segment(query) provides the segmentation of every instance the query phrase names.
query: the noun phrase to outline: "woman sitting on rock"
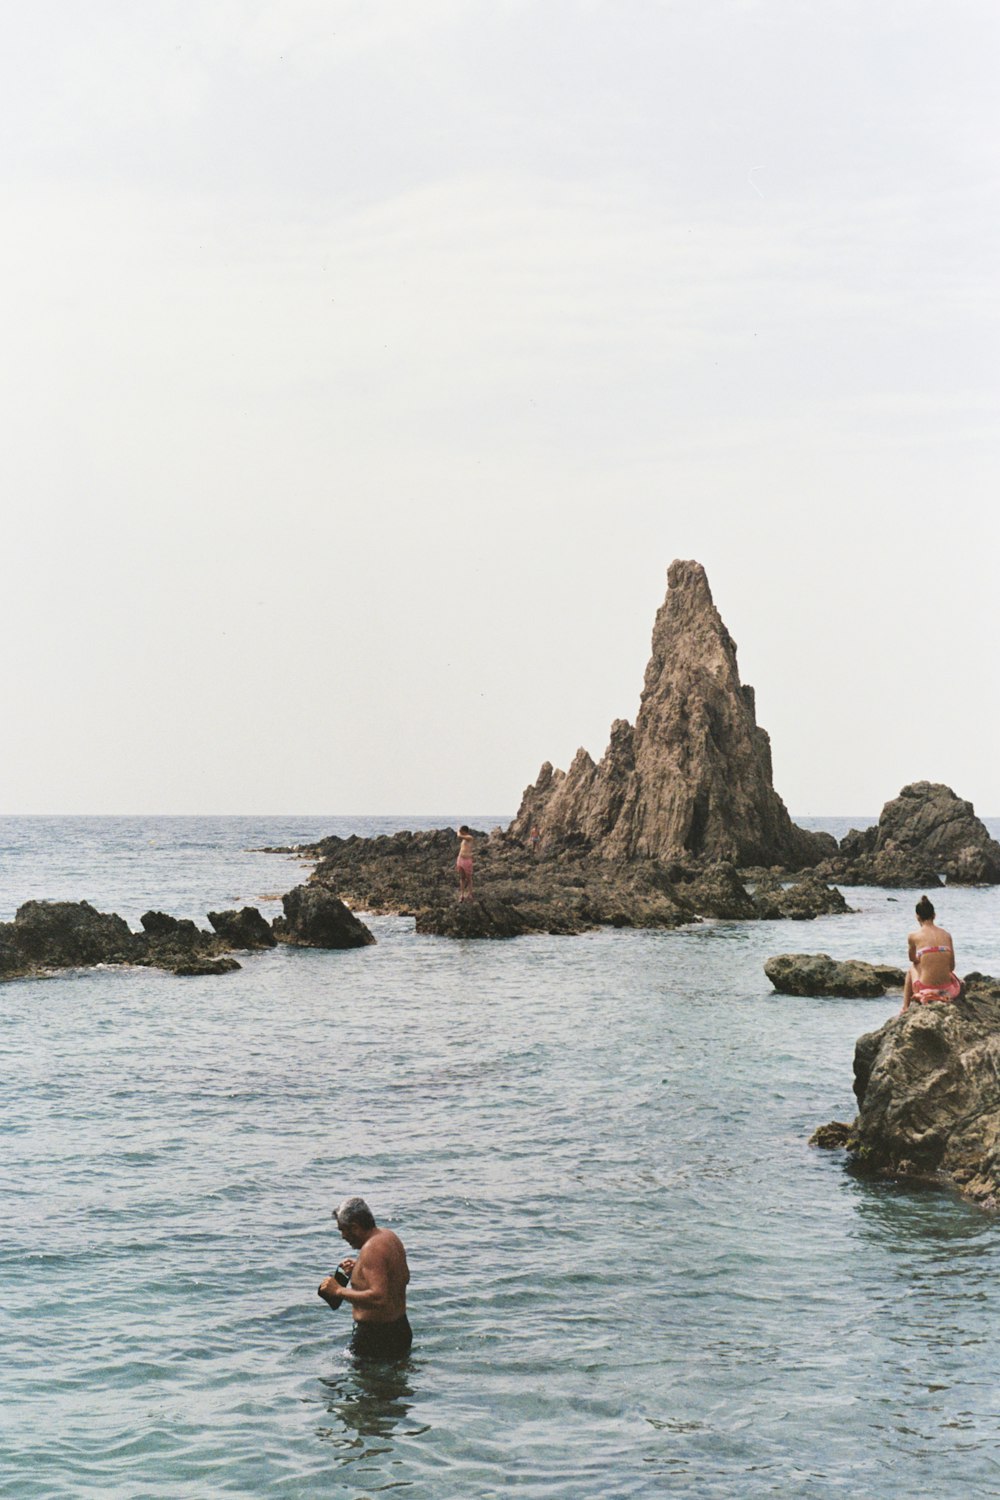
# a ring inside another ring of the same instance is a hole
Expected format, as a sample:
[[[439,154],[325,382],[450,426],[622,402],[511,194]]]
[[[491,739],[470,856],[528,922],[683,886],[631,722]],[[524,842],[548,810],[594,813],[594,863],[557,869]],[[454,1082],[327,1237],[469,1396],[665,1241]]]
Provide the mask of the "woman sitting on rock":
[[[906,1011],[912,1002],[953,1001],[961,997],[963,985],[954,972],[955,958],[953,940],[946,930],[935,924],[935,908],[925,894],[916,905],[916,915],[920,924],[917,930],[909,934],[908,947],[910,966],[905,979],[902,1011]]]

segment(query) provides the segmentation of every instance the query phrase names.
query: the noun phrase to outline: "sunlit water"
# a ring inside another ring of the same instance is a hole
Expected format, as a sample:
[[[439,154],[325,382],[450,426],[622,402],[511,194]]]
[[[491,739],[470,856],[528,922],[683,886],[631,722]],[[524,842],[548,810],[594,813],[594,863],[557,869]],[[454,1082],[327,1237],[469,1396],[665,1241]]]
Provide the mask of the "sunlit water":
[[[923,1497],[994,1496],[1000,1488],[996,1332],[1000,1324],[1000,1223],[950,1197],[861,1182],[806,1142],[817,1123],[850,1116],[853,1041],[891,1015],[899,1002],[778,998],[761,971],[767,955],[795,949],[902,962],[915,892],[847,891],[860,914],[808,923],[710,924],[695,929],[463,944],[415,935],[407,919],[372,919],[379,946],[347,954],[283,949],[246,960],[235,975],[182,979],[150,971],[92,971],[3,985],[0,996],[5,1078],[2,1112],[2,1492],[14,1496],[406,1496],[413,1500],[492,1497]],[[204,920],[207,909],[252,901],[273,916],[275,895],[303,877],[301,864],[250,848],[416,821],[308,819],[0,820],[0,918],[29,897],[85,899],[137,922],[149,906]],[[409,1248],[414,1351],[401,1368],[356,1368],[347,1352],[348,1313],[327,1310],[314,1288],[345,1251],[329,1222],[332,1203],[360,1191]],[[956,890],[939,894],[940,917],[956,936],[960,969],[1000,973],[1000,893]]]

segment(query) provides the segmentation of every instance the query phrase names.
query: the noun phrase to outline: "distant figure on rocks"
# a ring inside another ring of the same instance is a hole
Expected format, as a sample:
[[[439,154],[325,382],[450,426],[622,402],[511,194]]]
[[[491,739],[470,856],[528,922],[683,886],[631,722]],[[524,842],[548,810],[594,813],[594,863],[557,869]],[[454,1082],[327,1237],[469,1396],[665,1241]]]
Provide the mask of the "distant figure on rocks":
[[[334,1310],[345,1300],[352,1306],[354,1322],[351,1349],[358,1357],[389,1361],[401,1358],[408,1353],[412,1340],[412,1332],[406,1313],[406,1290],[410,1277],[405,1250],[399,1237],[389,1229],[379,1228],[365,1200],[357,1196],[344,1199],[333,1214],[341,1235],[358,1254],[356,1258],[346,1257],[337,1268],[341,1275],[325,1277],[317,1292]]]
[[[531,828],[528,839],[529,848],[533,856],[537,854],[541,836],[540,830],[537,824],[531,826]]]
[[[917,930],[908,935],[908,949],[910,967],[905,977],[902,1011],[906,1011],[912,1002],[951,1001],[960,998],[964,987],[954,972],[955,958],[953,941],[950,934],[935,923],[935,908],[925,894],[916,905],[916,915],[920,924]]]
[[[473,899],[472,884],[473,862],[473,842],[474,836],[467,825],[462,825],[459,831],[460,845],[456,865],[459,877],[460,892],[459,901],[468,901]]]

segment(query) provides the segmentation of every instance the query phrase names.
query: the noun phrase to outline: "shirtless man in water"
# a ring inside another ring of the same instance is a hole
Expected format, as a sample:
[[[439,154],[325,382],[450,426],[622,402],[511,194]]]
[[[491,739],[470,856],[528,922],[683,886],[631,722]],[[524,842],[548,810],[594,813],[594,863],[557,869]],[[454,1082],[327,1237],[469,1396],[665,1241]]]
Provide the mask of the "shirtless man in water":
[[[331,1276],[325,1278],[318,1288],[319,1295],[334,1308],[343,1300],[352,1306],[354,1322],[351,1347],[355,1354],[385,1360],[398,1359],[407,1353],[413,1339],[406,1313],[406,1287],[410,1278],[404,1247],[397,1235],[390,1230],[378,1227],[366,1202],[361,1197],[347,1197],[333,1213],[341,1235],[359,1255],[346,1258],[339,1265],[350,1276],[350,1285],[344,1287]]]
[[[473,842],[474,836],[466,824],[459,829],[460,846],[456,866],[459,876],[460,888],[459,901],[472,901]]]
[[[906,1011],[913,1002],[949,1001],[961,998],[964,986],[954,973],[955,959],[953,939],[947,931],[936,924],[934,907],[925,894],[915,908],[920,927],[908,936],[908,954],[911,966],[906,974],[902,1011]]]

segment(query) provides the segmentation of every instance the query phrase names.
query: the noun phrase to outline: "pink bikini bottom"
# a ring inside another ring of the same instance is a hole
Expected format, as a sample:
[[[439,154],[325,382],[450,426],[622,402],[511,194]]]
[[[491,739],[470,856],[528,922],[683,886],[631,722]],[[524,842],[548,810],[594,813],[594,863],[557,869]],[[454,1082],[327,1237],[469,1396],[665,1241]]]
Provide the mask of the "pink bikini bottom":
[[[914,976],[912,984],[913,996],[923,1003],[936,1000],[941,1001],[951,1001],[957,999],[962,991],[962,983],[953,972],[950,982],[943,986],[930,986]]]

